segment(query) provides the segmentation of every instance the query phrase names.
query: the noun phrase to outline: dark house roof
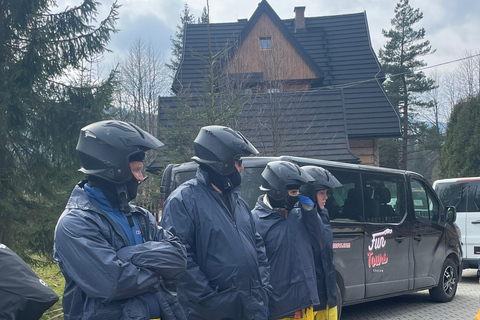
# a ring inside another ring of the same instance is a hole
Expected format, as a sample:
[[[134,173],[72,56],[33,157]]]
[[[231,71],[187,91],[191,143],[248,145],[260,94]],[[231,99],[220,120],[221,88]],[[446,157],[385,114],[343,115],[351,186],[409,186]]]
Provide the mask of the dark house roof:
[[[272,94],[256,94],[245,104],[242,115],[230,126],[241,131],[255,146],[263,156],[283,154],[317,158],[327,160],[354,163],[360,163],[359,158],[349,150],[344,103],[344,89],[323,92],[319,91],[287,92]],[[175,107],[181,102],[175,97],[160,97],[159,101],[160,107]],[[168,116],[163,110],[163,108],[159,108],[160,126],[169,126]],[[189,102],[189,107],[198,108],[203,102],[199,99],[192,98]]]
[[[262,94],[256,95],[252,102],[245,105],[243,114],[238,121],[238,126],[242,132],[256,147],[264,155],[270,155],[289,154],[335,161],[358,163],[359,159],[349,148],[344,106],[344,95],[343,90],[332,90],[327,92],[311,91],[297,92],[293,94],[289,92],[270,94]]]
[[[265,12],[318,77],[319,82],[308,92],[301,95],[306,99],[311,99],[307,105],[315,107],[315,111],[307,111],[319,116],[327,115],[343,123],[343,130],[338,124],[328,129],[329,124],[323,125],[320,136],[319,147],[311,146],[310,151],[305,150],[304,156],[312,156],[326,158],[336,142],[336,150],[343,148],[342,155],[355,157],[348,148],[348,139],[391,137],[400,137],[400,117],[388,100],[381,84],[385,78],[371,44],[365,12],[353,14],[319,17],[305,17],[305,29],[300,32],[295,32],[295,19],[281,20],[266,1],[262,0],[250,20],[241,20],[231,23],[213,23],[209,25],[210,44],[214,55],[228,48],[232,51],[236,50],[246,37],[261,15]],[[174,93],[187,89],[192,93],[201,90],[205,77],[207,66],[203,57],[208,57],[207,24],[192,24],[186,26],[183,59],[175,77],[173,85]],[[244,118],[256,117],[255,108],[260,102],[252,100],[245,108]],[[308,135],[299,129],[290,132],[292,141],[306,141]],[[288,106],[301,109],[306,112],[300,102]],[[324,139],[328,131],[335,139]],[[285,92],[281,95],[293,94],[298,99],[298,93]],[[261,133],[258,138],[266,139],[266,133]],[[255,75],[254,79],[261,79],[261,75]],[[246,131],[254,129],[246,125]],[[308,128],[313,131],[314,125]],[[261,101],[261,95],[256,97]],[[291,112],[286,107],[285,112]],[[322,153],[323,148],[328,151]],[[282,150],[284,154],[288,151]]]

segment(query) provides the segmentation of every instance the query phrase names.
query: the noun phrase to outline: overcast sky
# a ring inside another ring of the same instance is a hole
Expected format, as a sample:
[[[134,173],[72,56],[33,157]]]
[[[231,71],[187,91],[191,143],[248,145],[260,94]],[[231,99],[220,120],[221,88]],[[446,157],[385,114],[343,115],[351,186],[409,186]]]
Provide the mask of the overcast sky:
[[[163,54],[166,61],[170,59],[171,47],[170,37],[174,36],[185,1],[189,5],[191,13],[197,18],[206,4],[206,0],[117,0],[121,5],[117,27],[121,30],[114,34],[108,48],[114,52],[106,56],[104,64],[106,69],[111,68],[116,61],[123,59],[128,52],[131,45],[140,38],[145,42],[155,45]],[[480,52],[480,0],[410,0],[410,5],[414,8],[419,8],[425,16],[414,28],[424,27],[426,31],[425,39],[429,40],[436,53],[422,58],[431,66],[462,58],[467,53]],[[390,19],[394,17],[394,8],[398,1],[391,0],[267,0],[281,19],[290,19],[294,17],[294,6],[306,6],[305,17],[311,17],[366,12],[372,44],[376,54],[386,41],[381,31],[391,29]],[[238,19],[250,18],[256,9],[260,0],[209,0],[211,23],[234,22]],[[57,0],[58,9],[62,10],[66,7],[78,4],[82,0]],[[112,0],[101,0],[99,20],[106,15]],[[456,69],[458,62],[436,68],[441,72]]]

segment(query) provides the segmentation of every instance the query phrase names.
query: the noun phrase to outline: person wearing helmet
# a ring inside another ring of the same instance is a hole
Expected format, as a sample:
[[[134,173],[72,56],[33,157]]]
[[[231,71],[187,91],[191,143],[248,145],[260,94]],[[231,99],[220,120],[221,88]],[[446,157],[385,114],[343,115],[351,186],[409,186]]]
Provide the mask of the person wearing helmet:
[[[97,319],[107,320],[130,319],[186,319],[177,300],[165,287],[165,282],[171,283],[184,272],[186,267],[186,251],[179,239],[158,226],[152,214],[145,209],[128,203],[136,197],[138,185],[144,180],[142,170],[145,151],[155,150],[163,145],[160,141],[134,124],[111,120],[93,123],[81,129],[79,140],[76,148],[82,167],[79,171],[87,175],[87,179],[81,182],[75,187],[55,229],[54,255],[65,278],[65,288],[63,298],[64,320]]]
[[[195,155],[192,159],[199,164],[195,178],[184,183],[171,193],[165,202],[161,225],[181,239],[187,248],[188,265],[187,270],[178,282],[176,294],[188,320],[201,319],[267,319],[268,306],[269,276],[268,265],[261,237],[256,233],[251,213],[246,202],[239,196],[241,180],[240,173],[243,169],[241,157],[258,154],[256,148],[240,133],[224,126],[206,126],[201,129],[194,142]]]
[[[260,189],[266,193],[259,197],[256,205],[252,212],[257,230],[264,240],[268,259],[270,264],[270,280],[273,290],[269,303],[270,319],[301,319],[313,320],[315,315],[313,307],[321,302],[318,297],[314,258],[325,245],[322,222],[309,198],[298,194],[301,186],[313,180],[310,176],[296,164],[285,161],[272,161],[267,164],[262,174],[262,184]]]
[[[326,202],[328,198],[327,190],[343,186],[328,170],[315,166],[303,166],[302,169],[312,177],[314,181],[304,185],[300,190],[303,195],[307,196],[315,203],[316,209],[322,220],[325,229],[324,232],[327,245],[322,249],[315,262],[316,268],[318,293],[321,303],[314,308],[317,312],[316,320],[337,319],[338,314],[337,301],[336,270],[333,258],[333,234],[330,223],[328,211],[325,207]]]

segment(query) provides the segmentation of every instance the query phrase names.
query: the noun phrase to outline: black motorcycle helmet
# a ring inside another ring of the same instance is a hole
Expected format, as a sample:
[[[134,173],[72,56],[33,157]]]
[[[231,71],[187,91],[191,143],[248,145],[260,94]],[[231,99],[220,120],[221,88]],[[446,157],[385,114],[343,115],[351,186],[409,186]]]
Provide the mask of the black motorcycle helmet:
[[[152,149],[155,150],[164,145],[161,141],[151,135],[134,124],[115,120],[107,120],[93,123],[82,128],[76,148],[77,154],[80,160],[82,168],[78,170],[90,176],[92,176],[100,178],[118,185],[123,184],[131,179],[132,175],[130,165],[130,161],[135,160],[142,160],[145,152]]]
[[[223,176],[227,176],[233,172],[235,168],[235,158],[250,155],[259,155],[257,149],[239,132],[227,127],[213,125],[202,128],[194,141],[194,146],[195,156],[191,159],[198,163],[209,167],[214,171]]]
[[[313,182],[313,178],[296,164],[286,161],[273,161],[268,163],[262,173],[262,183],[260,190],[264,191],[271,198],[275,200],[282,200],[286,198],[288,190],[298,189],[303,185],[309,182]]]
[[[304,185],[301,187],[300,192],[310,198],[316,203],[316,192],[319,190],[333,189],[334,188],[341,187],[342,185],[329,171],[321,167],[315,166],[302,166],[301,168],[311,176],[314,180],[314,181]]]

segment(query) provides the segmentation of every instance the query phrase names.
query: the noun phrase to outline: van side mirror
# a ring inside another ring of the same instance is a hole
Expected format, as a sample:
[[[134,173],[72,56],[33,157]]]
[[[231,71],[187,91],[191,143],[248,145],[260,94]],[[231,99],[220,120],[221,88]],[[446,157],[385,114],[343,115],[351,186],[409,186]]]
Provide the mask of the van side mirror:
[[[456,208],[453,206],[447,206],[446,209],[446,222],[455,222],[457,217]]]

